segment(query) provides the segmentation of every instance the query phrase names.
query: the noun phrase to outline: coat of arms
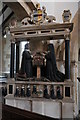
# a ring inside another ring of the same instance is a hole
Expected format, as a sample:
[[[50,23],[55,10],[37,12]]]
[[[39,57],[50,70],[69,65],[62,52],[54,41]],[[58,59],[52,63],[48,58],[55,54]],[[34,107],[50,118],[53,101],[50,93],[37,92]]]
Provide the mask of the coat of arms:
[[[40,5],[41,4],[37,4],[36,7],[35,11],[34,9],[33,12],[31,15],[31,20],[34,22],[32,23],[38,24],[44,21],[47,15],[46,10],[47,9],[43,6],[41,10]]]

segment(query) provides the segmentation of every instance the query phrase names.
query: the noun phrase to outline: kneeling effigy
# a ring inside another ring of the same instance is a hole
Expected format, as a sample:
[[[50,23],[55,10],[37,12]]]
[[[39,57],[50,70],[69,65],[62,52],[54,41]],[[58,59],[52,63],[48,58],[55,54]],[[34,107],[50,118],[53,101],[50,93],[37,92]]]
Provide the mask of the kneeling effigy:
[[[45,53],[46,52],[41,53],[43,52],[37,52],[33,55],[31,55],[31,53],[29,49],[29,45],[27,43],[25,46],[25,50],[23,51],[22,58],[21,68],[19,73],[18,76],[20,77],[24,77],[28,78],[35,77],[39,78],[44,77],[53,82],[63,82],[65,78],[65,75],[58,70],[56,62],[55,52],[53,44],[48,44],[47,48],[47,52]],[[46,64],[45,62],[46,60]]]

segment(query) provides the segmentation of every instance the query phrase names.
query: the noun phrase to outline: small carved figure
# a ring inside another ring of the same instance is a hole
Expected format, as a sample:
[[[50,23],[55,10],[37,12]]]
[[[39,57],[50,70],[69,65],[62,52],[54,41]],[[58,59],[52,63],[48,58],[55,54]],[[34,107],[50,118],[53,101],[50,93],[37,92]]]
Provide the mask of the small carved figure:
[[[50,97],[53,99],[57,99],[56,98],[54,91],[54,87],[55,86],[51,85],[50,93]]]
[[[31,96],[31,92],[30,85],[29,86],[28,84],[26,93],[27,97],[30,97]]]
[[[61,94],[60,87],[61,86],[57,86],[57,97],[58,99],[62,99],[63,98]]]
[[[24,97],[25,97],[25,87],[23,85],[21,88],[21,96]]]
[[[20,95],[20,91],[18,85],[16,88],[15,96],[14,94],[15,97],[19,97]]]
[[[32,97],[38,97],[37,88],[37,86],[35,85],[33,85]]]
[[[50,99],[50,95],[48,94],[48,90],[47,85],[44,85],[44,98],[49,99]]]

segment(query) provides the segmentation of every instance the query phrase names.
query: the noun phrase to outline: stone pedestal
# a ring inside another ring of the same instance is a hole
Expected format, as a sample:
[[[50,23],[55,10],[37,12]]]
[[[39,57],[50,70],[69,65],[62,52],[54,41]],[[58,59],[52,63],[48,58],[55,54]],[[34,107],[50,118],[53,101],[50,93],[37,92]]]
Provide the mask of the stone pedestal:
[[[8,105],[16,107],[22,109],[30,111],[36,113],[43,115],[49,116],[50,117],[59,119],[63,118],[67,118],[67,119],[69,118],[70,120],[73,119],[73,101],[69,101],[69,100],[66,101],[62,100],[64,101],[60,100],[53,100],[49,99],[51,100],[46,99],[42,99],[38,98],[40,99],[32,98],[34,99],[30,98],[19,98],[21,97],[17,98],[13,98],[15,97],[13,95],[9,95],[5,97],[5,104]]]

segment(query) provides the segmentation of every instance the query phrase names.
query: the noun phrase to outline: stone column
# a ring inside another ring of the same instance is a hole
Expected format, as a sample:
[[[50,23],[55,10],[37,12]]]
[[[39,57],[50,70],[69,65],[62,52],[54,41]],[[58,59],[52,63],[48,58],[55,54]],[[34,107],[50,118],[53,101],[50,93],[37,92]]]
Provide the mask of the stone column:
[[[66,36],[65,43],[65,77],[66,79],[70,79],[70,37],[68,36]]]
[[[15,49],[15,43],[13,42],[11,42],[11,52],[10,65],[10,78],[14,78],[14,61]]]
[[[19,69],[19,43],[20,42],[16,43],[16,73],[18,73]]]

